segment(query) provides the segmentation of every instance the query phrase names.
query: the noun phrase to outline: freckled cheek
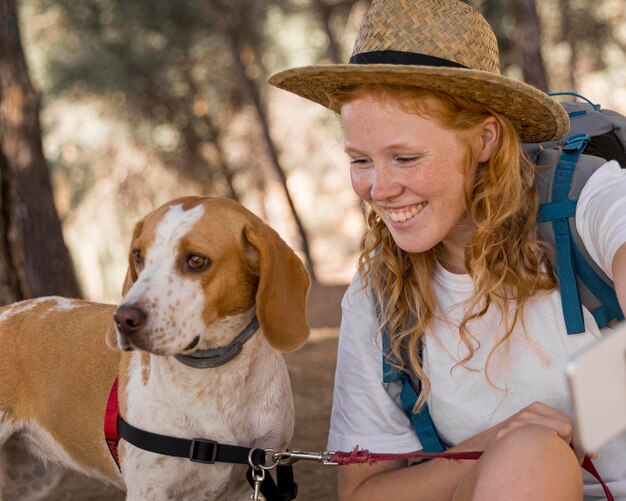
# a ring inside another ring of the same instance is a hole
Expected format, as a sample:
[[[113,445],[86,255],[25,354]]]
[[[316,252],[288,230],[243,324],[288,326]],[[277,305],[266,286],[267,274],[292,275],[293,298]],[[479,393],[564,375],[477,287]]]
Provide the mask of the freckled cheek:
[[[467,211],[465,205],[464,191],[461,185],[452,183],[444,187],[445,189],[438,198],[437,202],[433,204],[434,213],[439,217],[443,218],[447,221],[454,223],[457,223],[462,220],[467,216]]]
[[[458,172],[452,174],[442,170],[433,169],[418,178],[416,176],[413,180],[413,186],[419,186],[425,193],[429,193],[433,197],[437,196],[447,198],[452,200],[463,199],[464,195],[464,177],[462,173]]]
[[[459,174],[459,176],[449,180],[443,187],[443,193],[450,199],[457,202],[462,205],[465,195],[465,184],[463,176]]]
[[[365,200],[371,200],[371,193],[372,183],[370,174],[367,172],[363,172],[353,169],[351,171],[351,181],[352,187],[355,193],[361,198]]]

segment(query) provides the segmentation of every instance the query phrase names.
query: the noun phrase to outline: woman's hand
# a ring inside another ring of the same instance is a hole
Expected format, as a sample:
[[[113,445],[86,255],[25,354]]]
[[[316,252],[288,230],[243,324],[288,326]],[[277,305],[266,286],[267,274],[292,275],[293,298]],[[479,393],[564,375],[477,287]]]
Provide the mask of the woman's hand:
[[[537,401],[528,405],[506,420],[478,434],[450,450],[486,450],[509,433],[523,426],[532,425],[539,425],[551,430],[573,447],[580,464],[583,460],[584,454],[572,445],[573,427],[573,419],[561,411],[542,402]]]
[[[468,478],[468,484],[474,485],[475,478],[480,470],[471,468],[478,464],[473,461],[450,461],[446,459],[436,459],[407,468],[407,461],[382,461],[373,465],[367,464],[341,466],[338,472],[339,497],[342,501],[391,499],[398,500],[448,500],[452,498],[457,488],[471,469],[475,473]],[[492,458],[513,447],[519,452],[524,445],[529,444],[525,453],[517,456],[523,463],[530,455],[534,465],[539,443],[540,455],[549,463],[548,458],[545,454],[544,444],[550,451],[568,451],[565,447],[555,448],[554,443],[546,439],[546,431],[563,440],[568,445],[572,444],[573,423],[571,418],[559,410],[541,402],[533,402],[506,420],[470,438],[464,442],[450,449],[449,452],[460,451],[491,451]],[[582,463],[583,455],[574,449],[578,462]],[[489,455],[485,453],[479,463]],[[561,464],[561,455],[556,463]],[[496,463],[502,462],[497,458]]]

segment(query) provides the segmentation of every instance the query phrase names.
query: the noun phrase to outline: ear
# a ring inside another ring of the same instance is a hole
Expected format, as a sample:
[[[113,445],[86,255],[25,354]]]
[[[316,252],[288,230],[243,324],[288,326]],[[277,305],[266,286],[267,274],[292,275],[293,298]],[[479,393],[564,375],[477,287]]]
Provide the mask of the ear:
[[[129,289],[130,289],[137,279],[137,275],[135,271],[132,253],[129,257],[129,263],[123,284],[121,294],[122,298],[125,296]]]
[[[478,127],[479,135],[479,147],[477,151],[477,159],[479,163],[483,163],[487,161],[491,158],[500,142],[501,129],[501,125],[497,118],[493,116],[490,116],[483,121]]]
[[[257,317],[265,335],[272,346],[281,351],[293,351],[302,345],[309,336],[309,328],[306,312],[306,300],[311,280],[303,264],[294,252],[273,229],[265,225],[258,226],[246,226],[243,233],[245,250],[244,254],[250,265],[258,274],[259,282],[256,298]]]
[[[118,350],[119,348],[117,341],[117,333],[115,325],[115,322],[112,317],[109,326],[105,334],[105,342],[108,347],[112,349]]]
[[[121,292],[121,296],[124,297],[137,279],[137,276],[134,265],[134,261],[131,249],[128,254],[128,266]],[[108,347],[116,349],[118,348],[116,327],[115,326],[115,322],[112,320],[105,335],[105,340]],[[133,240],[137,237],[141,230],[142,226],[142,222],[139,222],[135,227],[133,234]]]

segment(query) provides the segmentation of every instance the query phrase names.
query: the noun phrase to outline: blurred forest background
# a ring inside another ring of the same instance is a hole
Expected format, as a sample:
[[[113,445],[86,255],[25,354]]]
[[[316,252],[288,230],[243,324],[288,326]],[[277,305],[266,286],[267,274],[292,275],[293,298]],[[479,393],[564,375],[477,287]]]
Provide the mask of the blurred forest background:
[[[365,0],[18,0],[0,0],[0,303],[45,294],[79,295],[99,301],[117,301],[125,270],[127,246],[134,223],[152,209],[175,196],[203,194],[235,198],[268,222],[299,252],[319,284],[346,283],[354,272],[363,212],[350,187],[339,122],[331,112],[267,85],[267,77],[275,71],[298,65],[347,61],[356,31],[369,3]],[[502,72],[546,90],[575,90],[606,107],[626,112],[626,2],[622,0],[468,0],[487,17],[499,37]]]
[[[361,0],[0,0],[0,304],[48,294],[79,296],[98,301],[118,302],[133,224],[151,210],[174,197],[197,193],[235,198],[275,228],[306,262],[316,282],[308,303],[313,335],[301,350],[286,355],[296,404],[295,448],[320,451],[325,447],[330,411],[341,293],[355,270],[363,217],[361,205],[351,191],[339,120],[323,108],[267,85],[268,75],[286,68],[306,64],[347,62],[357,29],[370,1]],[[626,113],[626,0],[467,0],[484,14],[499,37],[502,73],[550,91],[576,91],[607,108]],[[336,500],[336,469],[301,463],[295,465],[302,500]],[[121,492],[75,474],[67,476],[50,500],[79,499],[111,501],[125,498]]]

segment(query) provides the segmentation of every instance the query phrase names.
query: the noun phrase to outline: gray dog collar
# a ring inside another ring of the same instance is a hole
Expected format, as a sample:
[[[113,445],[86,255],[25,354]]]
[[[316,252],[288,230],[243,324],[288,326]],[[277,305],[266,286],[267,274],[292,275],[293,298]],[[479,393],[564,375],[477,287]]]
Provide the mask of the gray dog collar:
[[[230,343],[223,347],[211,349],[195,351],[187,355],[181,354],[175,355],[176,359],[183,364],[193,368],[215,368],[223,365],[229,362],[241,352],[243,344],[259,329],[259,322],[256,314],[249,323],[239,335]]]

